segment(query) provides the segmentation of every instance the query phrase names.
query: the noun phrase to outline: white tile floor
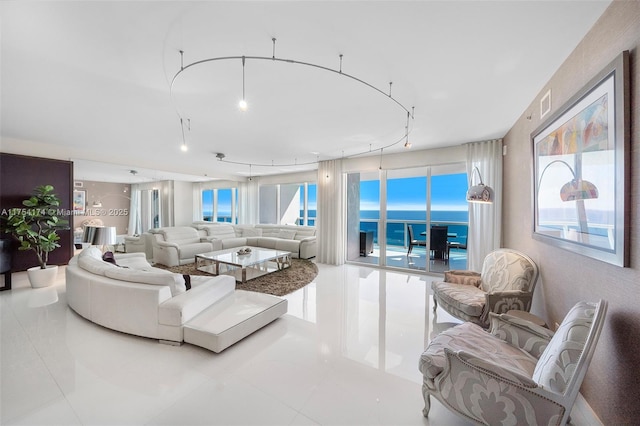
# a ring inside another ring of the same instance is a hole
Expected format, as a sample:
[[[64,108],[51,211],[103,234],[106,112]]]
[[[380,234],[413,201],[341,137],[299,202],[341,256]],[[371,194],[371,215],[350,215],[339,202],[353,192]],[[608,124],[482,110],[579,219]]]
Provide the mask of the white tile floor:
[[[69,309],[65,301],[64,268],[59,272],[57,285],[46,289],[30,289],[25,273],[14,274],[14,290],[0,293],[1,327],[1,370],[0,423],[4,425],[60,424],[107,425],[149,424],[184,425],[208,424],[341,425],[458,425],[466,424],[434,400],[429,420],[422,417],[421,375],[418,371],[418,358],[428,337],[451,325],[452,319],[438,308],[438,322],[434,321],[427,289],[432,278],[346,265],[338,267],[319,265],[320,272],[314,283],[288,296],[290,313],[219,354],[187,344],[177,347],[160,344],[153,340],[123,334],[92,324]]]

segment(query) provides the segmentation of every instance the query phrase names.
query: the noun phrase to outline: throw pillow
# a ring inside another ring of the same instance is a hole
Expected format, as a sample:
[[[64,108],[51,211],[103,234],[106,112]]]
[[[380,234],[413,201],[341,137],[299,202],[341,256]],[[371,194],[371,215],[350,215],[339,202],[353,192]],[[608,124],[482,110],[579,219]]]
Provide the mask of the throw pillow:
[[[103,254],[102,259],[103,261],[117,265],[113,252],[109,251],[108,251]]]
[[[480,274],[472,271],[446,271],[444,274],[445,282],[450,283],[469,285],[472,285],[479,288],[481,284],[481,279]]]
[[[186,288],[187,291],[191,289],[191,279],[190,275],[183,274],[184,281]]]

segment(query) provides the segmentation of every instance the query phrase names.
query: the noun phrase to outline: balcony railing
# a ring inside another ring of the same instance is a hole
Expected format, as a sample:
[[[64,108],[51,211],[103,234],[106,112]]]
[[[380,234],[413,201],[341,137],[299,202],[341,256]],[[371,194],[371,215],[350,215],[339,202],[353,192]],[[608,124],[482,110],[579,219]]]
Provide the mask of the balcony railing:
[[[408,247],[409,239],[407,225],[411,225],[414,233],[414,239],[426,239],[426,221],[412,220],[393,220],[387,219],[386,242],[387,246],[391,246]],[[468,231],[468,222],[442,221],[432,221],[431,226],[448,226],[448,231],[450,235],[448,239],[449,242],[457,242],[466,246]],[[374,244],[379,244],[378,233],[378,229],[379,219],[360,219],[360,231],[373,231],[374,235]]]

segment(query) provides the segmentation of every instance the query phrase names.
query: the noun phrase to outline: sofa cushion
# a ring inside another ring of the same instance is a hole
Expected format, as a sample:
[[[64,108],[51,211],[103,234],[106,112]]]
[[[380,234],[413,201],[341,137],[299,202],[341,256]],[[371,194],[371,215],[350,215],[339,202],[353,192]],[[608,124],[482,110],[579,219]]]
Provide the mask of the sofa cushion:
[[[104,275],[110,278],[123,281],[154,285],[169,286],[173,297],[174,296],[186,292],[186,288],[184,278],[182,275],[172,273],[168,271],[152,268],[152,270],[139,270],[124,268],[120,268],[114,267],[113,269],[105,271]]]
[[[78,256],[78,258],[89,257],[95,258],[97,260],[102,260],[102,252],[95,246],[89,246],[82,250]]]
[[[258,237],[262,236],[262,229],[258,228],[254,228],[253,227],[249,228],[241,228],[241,237]]]
[[[480,326],[467,322],[444,331],[435,337],[421,356],[419,363],[420,370],[426,378],[435,379],[445,368],[446,362],[445,347],[454,351],[463,350],[474,355],[474,348],[478,349],[477,353],[482,355],[483,359],[524,376],[531,377],[536,366],[537,359],[528,353],[515,346],[513,346],[483,330]]]
[[[313,237],[316,235],[315,228],[307,227],[298,227],[294,239],[298,240],[302,240],[306,238]]]
[[[226,238],[222,240],[222,248],[225,249],[238,247],[242,246],[247,245],[247,238],[241,237],[235,237],[231,238]]]
[[[298,255],[300,242],[296,240],[289,240],[277,239],[276,242],[275,249],[278,250],[287,251],[293,253],[297,256]]]
[[[269,249],[275,249],[276,245],[279,240],[278,238],[272,237],[267,237],[263,236],[258,238],[257,239],[256,245],[259,247]]]
[[[213,237],[219,239],[236,238],[236,233],[234,228],[232,225],[224,224],[218,225],[208,225],[204,227],[209,237]]]
[[[432,286],[434,294],[438,294],[443,303],[445,303],[470,316],[476,317],[480,317],[486,302],[485,292],[474,286],[462,284],[439,282],[433,282]]]
[[[209,242],[199,242],[197,243],[188,244],[180,246],[180,258],[181,260],[193,258],[198,254],[210,252],[213,250],[213,245]]]
[[[278,238],[289,240],[293,240],[296,234],[296,231],[294,230],[285,229],[281,229],[278,234]]]
[[[277,238],[279,236],[280,228],[274,225],[259,225],[255,227],[258,228],[262,229],[262,236],[265,237],[273,237]]]
[[[108,270],[115,270],[122,269],[114,264],[107,262],[103,261],[101,258],[97,259],[94,257],[86,255],[87,256],[78,256],[78,266],[83,269],[91,273],[102,276],[106,276],[105,272]]]
[[[115,257],[118,266],[126,268],[137,269],[146,269],[152,267],[147,260],[145,255],[141,252],[142,256],[138,256],[122,255],[116,254]]]
[[[175,243],[181,245],[200,242],[200,236],[195,228],[189,227],[168,227],[166,228],[160,228],[157,232],[163,235],[165,241]]]

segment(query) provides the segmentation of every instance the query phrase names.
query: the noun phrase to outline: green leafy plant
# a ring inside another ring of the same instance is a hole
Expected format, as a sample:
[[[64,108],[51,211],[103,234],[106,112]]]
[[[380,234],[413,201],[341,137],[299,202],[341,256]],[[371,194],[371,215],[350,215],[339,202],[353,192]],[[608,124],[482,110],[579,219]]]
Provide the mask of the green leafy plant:
[[[57,230],[68,229],[68,221],[60,218],[60,200],[54,192],[54,187],[50,185],[43,185],[35,188],[32,196],[28,199],[23,201],[24,208],[13,208],[8,210],[8,214],[3,222],[2,227],[5,232],[13,236],[20,244],[18,249],[24,251],[31,250],[36,253],[41,269],[46,269],[49,253],[59,247],[58,241],[61,237],[57,234]]]

